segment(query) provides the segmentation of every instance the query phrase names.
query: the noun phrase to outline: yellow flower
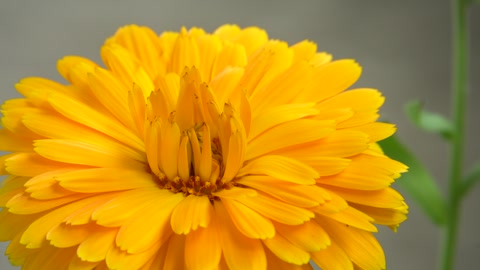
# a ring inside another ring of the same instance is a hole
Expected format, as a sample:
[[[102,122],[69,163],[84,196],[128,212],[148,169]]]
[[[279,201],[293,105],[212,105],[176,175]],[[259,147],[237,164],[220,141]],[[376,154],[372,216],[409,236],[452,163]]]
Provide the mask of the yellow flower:
[[[0,192],[0,241],[11,241],[6,253],[12,263],[30,269],[309,269],[311,259],[323,269],[384,269],[386,265],[383,250],[372,233],[378,230],[373,224],[386,225],[394,229],[406,219],[407,207],[401,195],[388,186],[407,169],[404,165],[385,156],[376,143],[394,133],[394,125],[377,122],[378,110],[384,99],[377,90],[364,88],[345,91],[359,78],[362,69],[352,60],[331,61],[330,54],[318,53],[315,43],[303,41],[291,46],[282,41],[270,40],[264,30],[253,27],[242,29],[232,25],[224,25],[211,34],[199,28],[164,33],[158,36],[148,27],[124,26],[103,45],[101,53],[105,68],[85,58],[74,56],[65,57],[58,62],[58,71],[69,83],[65,85],[41,78],[22,79],[15,87],[25,97],[4,102],[0,135],[0,150],[12,152],[0,158],[0,172],[7,175]]]

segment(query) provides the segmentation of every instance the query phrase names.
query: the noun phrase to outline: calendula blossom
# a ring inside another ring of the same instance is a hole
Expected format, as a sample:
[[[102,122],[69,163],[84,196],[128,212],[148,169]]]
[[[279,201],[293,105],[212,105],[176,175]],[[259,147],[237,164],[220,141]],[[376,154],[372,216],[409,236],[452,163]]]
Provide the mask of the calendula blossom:
[[[311,269],[310,259],[325,270],[340,269],[384,269],[386,265],[383,250],[372,233],[377,231],[376,224],[395,228],[406,219],[407,207],[401,195],[388,186],[407,169],[404,165],[385,156],[376,143],[394,133],[394,125],[377,122],[378,110],[384,99],[377,90],[364,88],[345,91],[360,77],[361,67],[352,60],[332,60],[328,53],[318,53],[315,43],[303,41],[291,46],[282,41],[269,39],[265,31],[255,27],[222,26],[210,34],[198,28],[156,35],[150,28],[131,25],[122,28],[102,46],[101,54],[105,67],[79,56],[68,56],[58,61],[58,72],[69,82],[65,85],[42,78],[25,78],[15,88],[25,97],[6,101],[2,108],[3,118],[0,133],[0,150],[11,152],[0,158],[0,172],[7,176],[0,191],[0,241],[11,241],[6,252],[12,264],[28,270],[49,269],[195,269]]]

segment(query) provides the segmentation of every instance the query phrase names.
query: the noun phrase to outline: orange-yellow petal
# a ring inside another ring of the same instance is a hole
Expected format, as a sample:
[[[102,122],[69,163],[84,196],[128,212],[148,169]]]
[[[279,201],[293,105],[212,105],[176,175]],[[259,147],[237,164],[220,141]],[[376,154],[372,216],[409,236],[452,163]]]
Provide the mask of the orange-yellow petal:
[[[297,265],[302,265],[308,263],[310,259],[310,253],[294,245],[286,239],[280,234],[276,234],[274,238],[262,240],[263,242],[276,256],[285,261]]]
[[[357,264],[360,268],[365,269],[380,270],[386,267],[385,257],[382,249],[375,237],[369,232],[349,226],[342,226],[342,224],[326,218],[317,218],[317,220],[325,229],[329,234],[331,238],[347,255],[353,263]]]
[[[220,241],[219,230],[223,229],[222,225],[218,224],[218,217],[213,213],[209,226],[206,228],[200,228],[197,230],[191,232],[186,236],[185,243],[185,264],[187,269],[194,270],[202,270],[217,269],[218,265],[219,265],[222,253],[222,248]]]
[[[233,222],[238,230],[246,236],[250,238],[257,239],[265,239],[272,238],[275,234],[275,230],[274,226],[270,220],[248,207],[234,200],[222,199],[223,206],[224,206]]]
[[[218,221],[222,228],[219,232],[220,240],[222,247],[223,255],[228,266],[231,270],[256,269],[265,269],[267,264],[265,252],[260,240],[248,238],[237,230],[224,206],[221,202],[215,202],[214,206],[216,213],[214,214],[218,217]]]
[[[267,175],[277,179],[299,184],[311,184],[316,183],[314,179],[319,177],[319,174],[309,166],[294,159],[287,158],[279,155],[269,155],[267,156],[260,157],[251,161],[240,170],[237,175],[239,177],[249,175]]]
[[[354,268],[352,262],[347,254],[340,248],[336,242],[332,242],[327,248],[311,253],[312,259],[317,265],[323,269],[340,270],[353,270]]]
[[[184,199],[182,193],[170,194],[168,191],[160,190],[157,198],[152,199],[148,204],[130,217],[121,227],[116,238],[116,243],[120,249],[124,250],[130,253],[139,253],[147,250],[159,241],[165,240],[169,235],[171,231],[170,224],[170,217],[175,207]]]
[[[186,235],[199,228],[200,227],[206,228],[209,226],[213,209],[208,197],[204,196],[199,196],[191,195],[182,200],[175,208],[172,213],[171,219],[171,223],[172,229],[175,233],[180,234],[184,234]]]

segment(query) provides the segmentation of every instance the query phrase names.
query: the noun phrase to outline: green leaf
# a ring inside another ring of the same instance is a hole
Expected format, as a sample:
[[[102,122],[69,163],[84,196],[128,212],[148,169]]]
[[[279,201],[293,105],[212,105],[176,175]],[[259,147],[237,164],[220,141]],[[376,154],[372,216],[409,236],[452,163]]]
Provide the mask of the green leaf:
[[[454,131],[453,127],[450,121],[441,115],[423,110],[423,104],[419,100],[415,100],[406,104],[405,109],[407,115],[414,124],[421,129],[425,130],[425,131],[440,135],[445,139],[449,140],[453,137]]]
[[[394,135],[378,143],[388,156],[409,166],[409,172],[405,174],[396,182],[401,189],[403,189],[435,224],[443,224],[445,219],[445,203],[442,197],[439,189],[428,170],[423,165]]]
[[[480,182],[480,162],[477,162],[471,169],[467,174],[464,181],[462,183],[460,191],[461,191],[460,196],[465,196],[474,186],[476,184]]]

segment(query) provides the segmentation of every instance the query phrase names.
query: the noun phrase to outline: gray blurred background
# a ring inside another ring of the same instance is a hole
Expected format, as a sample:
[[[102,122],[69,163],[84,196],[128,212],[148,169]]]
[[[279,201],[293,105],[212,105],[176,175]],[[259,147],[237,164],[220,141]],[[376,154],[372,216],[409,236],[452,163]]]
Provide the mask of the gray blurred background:
[[[331,52],[335,58],[355,58],[363,67],[363,74],[357,86],[379,88],[388,99],[382,110],[382,117],[398,125],[398,134],[431,170],[444,190],[448,171],[448,148],[440,139],[417,130],[408,121],[403,112],[403,105],[411,99],[423,100],[427,109],[449,115],[451,102],[450,95],[450,0],[396,0],[339,0],[335,1],[317,0],[290,1],[286,0],[200,1],[191,0],[163,1],[130,1],[98,0],[78,1],[66,0],[20,1],[0,0],[0,102],[19,96],[12,86],[22,77],[39,76],[61,81],[55,69],[56,61],[65,55],[81,55],[99,62],[99,50],[105,38],[113,34],[118,27],[132,23],[150,26],[159,33],[166,30],[178,31],[181,26],[198,26],[210,31],[225,23],[234,23],[244,26],[256,25],[266,29],[272,38],[285,40],[292,44],[306,38],[317,42],[319,50]],[[387,258],[387,269],[434,269],[438,260],[439,232],[407,197],[410,207],[409,219],[399,228],[398,234],[382,228],[377,236],[384,248]],[[480,82],[480,5],[470,10],[471,44],[472,52],[470,73],[469,110],[466,166],[480,158],[479,90]],[[479,269],[480,237],[478,230],[480,226],[480,188],[476,188],[465,201],[462,215],[456,269]],[[5,257],[0,257],[0,270],[13,269]],[[0,246],[0,253],[4,253],[6,246],[3,242]]]

